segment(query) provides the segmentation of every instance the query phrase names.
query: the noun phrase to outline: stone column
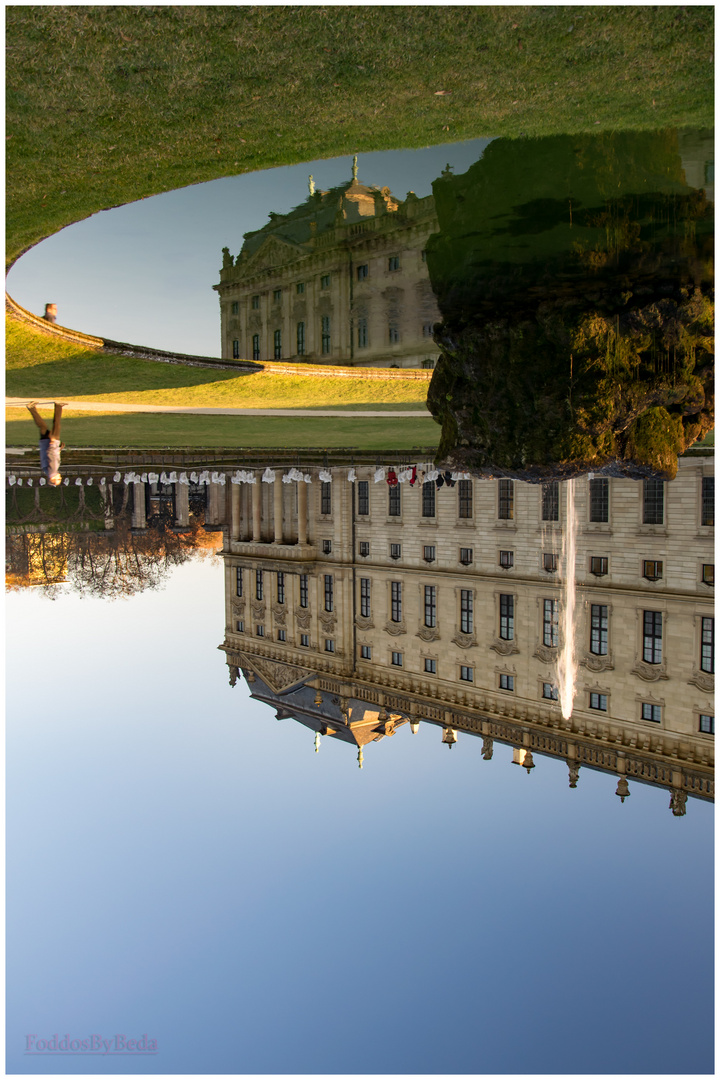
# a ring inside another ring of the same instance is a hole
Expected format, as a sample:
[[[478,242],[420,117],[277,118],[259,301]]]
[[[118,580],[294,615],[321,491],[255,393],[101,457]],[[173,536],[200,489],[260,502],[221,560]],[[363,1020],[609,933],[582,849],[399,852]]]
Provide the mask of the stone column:
[[[241,490],[239,484],[231,484],[231,540],[235,541],[239,541],[241,537]]]
[[[206,508],[206,525],[214,525],[218,523],[218,484],[212,481],[207,485]]]
[[[189,488],[187,484],[175,483],[175,511],[176,517],[175,526],[178,528],[187,528],[189,525]]]
[[[261,503],[262,495],[260,478],[256,473],[256,482],[252,487],[252,541],[256,543],[261,541]]]
[[[132,529],[146,529],[145,485],[141,482],[135,482],[133,485],[133,502],[132,525]]]
[[[283,522],[282,518],[283,512],[282,502],[283,488],[281,477],[281,470],[278,470],[273,488],[274,514],[274,542],[277,544],[283,544]]]
[[[307,544],[307,484],[303,481],[298,481],[298,544],[303,545]]]

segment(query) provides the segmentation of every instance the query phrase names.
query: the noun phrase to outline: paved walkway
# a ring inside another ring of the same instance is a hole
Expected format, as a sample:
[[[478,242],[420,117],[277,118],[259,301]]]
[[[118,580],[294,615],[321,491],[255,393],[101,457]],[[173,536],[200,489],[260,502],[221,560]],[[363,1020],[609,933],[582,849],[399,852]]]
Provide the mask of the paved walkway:
[[[425,408],[417,410],[374,410],[288,409],[273,409],[210,407],[189,407],[116,403],[88,402],[69,400],[65,402],[67,408],[85,411],[142,413],[165,413],[212,416],[274,417],[368,418],[431,417],[429,411]],[[25,407],[30,399],[12,398],[6,397],[6,408]],[[53,402],[36,399],[37,406],[45,407],[52,406]]]

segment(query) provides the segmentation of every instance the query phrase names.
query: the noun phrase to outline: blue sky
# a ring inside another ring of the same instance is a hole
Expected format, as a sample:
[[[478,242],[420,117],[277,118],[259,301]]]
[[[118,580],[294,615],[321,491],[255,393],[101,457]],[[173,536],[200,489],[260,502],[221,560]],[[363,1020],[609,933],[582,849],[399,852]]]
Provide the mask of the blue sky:
[[[308,197],[308,175],[312,172],[317,189],[331,187],[351,178],[352,155],[237,176],[189,187],[99,213],[60,231],[25,254],[9,272],[6,289],[21,305],[42,316],[46,302],[57,303],[59,324],[108,338],[199,355],[220,356],[220,322],[218,298],[212,287],[219,279],[223,245],[236,255],[243,244],[243,233],[264,226],[269,211],[285,212]],[[449,162],[459,174],[480,158],[489,138],[412,150],[369,153],[359,156],[359,178],[367,184],[386,185],[402,199],[411,188],[419,196],[430,194],[432,182]]]
[[[511,749],[497,744],[492,762],[481,759],[481,740],[465,736],[448,752],[437,728],[408,729],[367,748],[362,772],[351,748],[326,739],[315,755],[312,732],[250,699],[242,680],[231,690],[221,651],[225,615],[220,559],[180,566],[162,589],[117,602],[69,597],[46,601],[37,589],[8,595],[8,702],[8,1070],[23,1073],[576,1073],[692,1073],[712,1070],[712,807],[691,799],[684,819],[671,816],[666,792],[634,783],[624,806],[614,794],[616,778],[582,768],[578,789],[570,790],[565,764],[538,756],[531,775],[511,764]],[[24,1057],[26,1034],[150,1036],[159,1042],[153,1059]]]

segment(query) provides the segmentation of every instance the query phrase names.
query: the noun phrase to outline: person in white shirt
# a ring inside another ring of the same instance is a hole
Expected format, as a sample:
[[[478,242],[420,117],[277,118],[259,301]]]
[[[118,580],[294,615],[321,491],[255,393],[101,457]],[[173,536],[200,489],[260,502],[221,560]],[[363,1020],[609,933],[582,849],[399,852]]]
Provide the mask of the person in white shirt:
[[[54,413],[52,430],[48,429],[48,425],[36,410],[36,401],[28,402],[27,407],[41,433],[39,443],[41,466],[43,472],[47,478],[49,484],[57,486],[63,481],[60,472],[60,453],[65,444],[60,441],[60,430],[63,407],[65,403],[54,402]]]

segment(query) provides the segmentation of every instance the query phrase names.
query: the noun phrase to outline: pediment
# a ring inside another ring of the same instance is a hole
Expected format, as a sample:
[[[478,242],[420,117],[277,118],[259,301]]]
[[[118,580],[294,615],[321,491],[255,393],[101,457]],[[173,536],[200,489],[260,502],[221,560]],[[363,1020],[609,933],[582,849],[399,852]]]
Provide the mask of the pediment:
[[[261,246],[242,266],[242,276],[248,276],[264,270],[271,270],[295,261],[307,253],[303,247],[271,235]]]
[[[272,693],[279,696],[297,688],[309,679],[314,678],[317,673],[307,668],[259,657],[249,657],[244,654],[237,654],[242,663],[238,666],[251,669],[268,687]]]

